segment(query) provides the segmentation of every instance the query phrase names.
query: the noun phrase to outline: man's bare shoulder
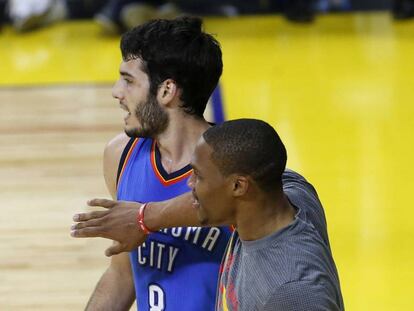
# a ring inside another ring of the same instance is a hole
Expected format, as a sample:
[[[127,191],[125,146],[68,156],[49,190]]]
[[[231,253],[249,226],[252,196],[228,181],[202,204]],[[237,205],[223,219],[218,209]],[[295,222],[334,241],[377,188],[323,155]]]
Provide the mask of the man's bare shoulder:
[[[118,156],[118,159],[119,158],[123,151],[126,145],[130,139],[125,133],[119,133],[119,134],[112,138],[106,145],[104,150],[105,156]]]
[[[104,152],[103,168],[105,181],[108,189],[112,197],[116,199],[116,179],[117,175],[118,167],[123,151],[127,144],[130,139],[125,133],[120,133],[110,140],[105,147]]]

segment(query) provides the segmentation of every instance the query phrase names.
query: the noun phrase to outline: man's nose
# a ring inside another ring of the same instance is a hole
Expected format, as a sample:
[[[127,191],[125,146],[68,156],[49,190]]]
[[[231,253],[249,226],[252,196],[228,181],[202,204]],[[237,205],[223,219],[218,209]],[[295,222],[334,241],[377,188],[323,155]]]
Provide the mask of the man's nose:
[[[119,84],[119,80],[116,82],[115,83],[112,88],[112,96],[117,99],[120,100],[122,100],[123,96],[122,95],[121,89]]]

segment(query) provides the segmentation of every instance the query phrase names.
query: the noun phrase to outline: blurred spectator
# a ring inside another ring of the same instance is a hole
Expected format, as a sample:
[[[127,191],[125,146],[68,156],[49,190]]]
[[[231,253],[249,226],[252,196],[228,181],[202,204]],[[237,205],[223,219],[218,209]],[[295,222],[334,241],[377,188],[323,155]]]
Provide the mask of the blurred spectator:
[[[393,3],[392,13],[394,18],[400,20],[408,19],[414,17],[414,0],[394,0]]]
[[[105,33],[110,34],[117,34],[152,19],[165,18],[173,18],[182,13],[176,4],[163,0],[109,0],[100,12],[97,13],[94,18],[102,27]]]
[[[93,17],[107,34],[117,34],[143,23],[151,19],[166,18],[174,18],[185,12],[190,14],[205,15],[234,16],[238,14],[237,8],[230,3],[238,1],[224,0],[177,0],[173,1],[163,0],[7,0],[0,0],[0,9],[5,8],[7,3],[8,11],[8,16],[4,15],[0,15],[1,21],[9,20],[15,30],[22,32],[35,29],[66,19],[88,18]]]
[[[19,31],[24,31],[39,27],[65,18],[67,14],[66,4],[64,0],[9,0],[9,17],[14,28]]]
[[[192,14],[203,15],[224,16],[229,17],[238,16],[240,8],[243,8],[244,4],[243,2],[256,2],[254,1],[232,0],[200,0],[196,1],[186,0],[175,0],[174,2],[179,5],[181,9],[187,12]]]
[[[6,8],[7,0],[0,0],[0,27],[5,23],[6,19]]]
[[[177,0],[173,1],[161,0],[109,0],[103,9],[99,13],[95,15],[95,19],[102,27],[106,34],[116,34],[132,28],[149,20],[161,18],[174,18],[184,13],[190,14],[205,15],[234,16],[238,14],[237,8],[230,3],[236,1],[212,0]]]
[[[164,18],[174,18],[182,14],[194,14],[204,16],[208,15],[229,17],[248,14],[282,13],[288,20],[301,23],[308,23],[313,21],[317,12],[326,12],[350,10],[368,10],[391,9],[392,2],[392,12],[395,19],[406,19],[414,16],[414,0],[362,0],[221,0],[0,0],[0,25],[10,22],[16,31],[26,31],[38,28],[65,19],[94,18],[106,34],[119,34],[151,19]]]
[[[1,0],[7,7],[8,19],[11,23],[14,29],[21,32],[35,29],[68,18],[72,19],[81,18],[89,18],[107,2],[107,0],[9,0],[7,1]]]
[[[315,16],[315,8],[316,0],[287,0],[285,5],[285,9],[284,13],[287,19],[291,21],[298,22],[303,22],[305,23],[313,21]]]
[[[316,4],[316,10],[320,12],[345,11],[351,9],[351,5],[350,0],[318,0]]]

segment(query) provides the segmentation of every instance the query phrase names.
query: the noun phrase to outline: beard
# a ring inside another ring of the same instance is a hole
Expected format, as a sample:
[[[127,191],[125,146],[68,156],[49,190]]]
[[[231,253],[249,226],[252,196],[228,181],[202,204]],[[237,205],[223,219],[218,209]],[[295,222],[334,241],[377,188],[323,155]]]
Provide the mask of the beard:
[[[158,135],[165,131],[168,126],[169,122],[169,117],[167,113],[159,104],[157,100],[155,95],[148,94],[146,101],[138,104],[135,109],[134,113],[140,125],[140,127],[130,129],[126,129],[125,132],[129,137],[144,137],[153,139]]]
[[[203,208],[202,209],[200,202],[199,205],[196,209],[197,211],[197,217],[199,221],[202,226],[207,225],[209,224],[209,220],[208,216]]]

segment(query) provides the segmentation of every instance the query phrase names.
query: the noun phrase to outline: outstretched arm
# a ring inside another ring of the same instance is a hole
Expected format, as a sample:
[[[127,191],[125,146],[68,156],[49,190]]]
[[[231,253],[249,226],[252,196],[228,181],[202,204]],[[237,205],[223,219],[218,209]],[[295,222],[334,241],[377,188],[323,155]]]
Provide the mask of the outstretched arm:
[[[111,247],[106,250],[105,255],[110,256],[134,249],[145,241],[146,236],[137,223],[137,217],[141,204],[136,202],[116,201],[104,199],[93,199],[87,203],[91,206],[97,206],[106,208],[106,210],[86,213],[82,213],[74,215],[73,220],[77,222],[72,228],[71,236],[79,238],[88,237],[102,237],[116,241]],[[200,226],[196,211],[192,205],[192,194],[189,192],[182,195],[166,201],[150,203],[145,210],[144,220],[146,225],[150,230],[155,231],[164,228],[184,226]]]

